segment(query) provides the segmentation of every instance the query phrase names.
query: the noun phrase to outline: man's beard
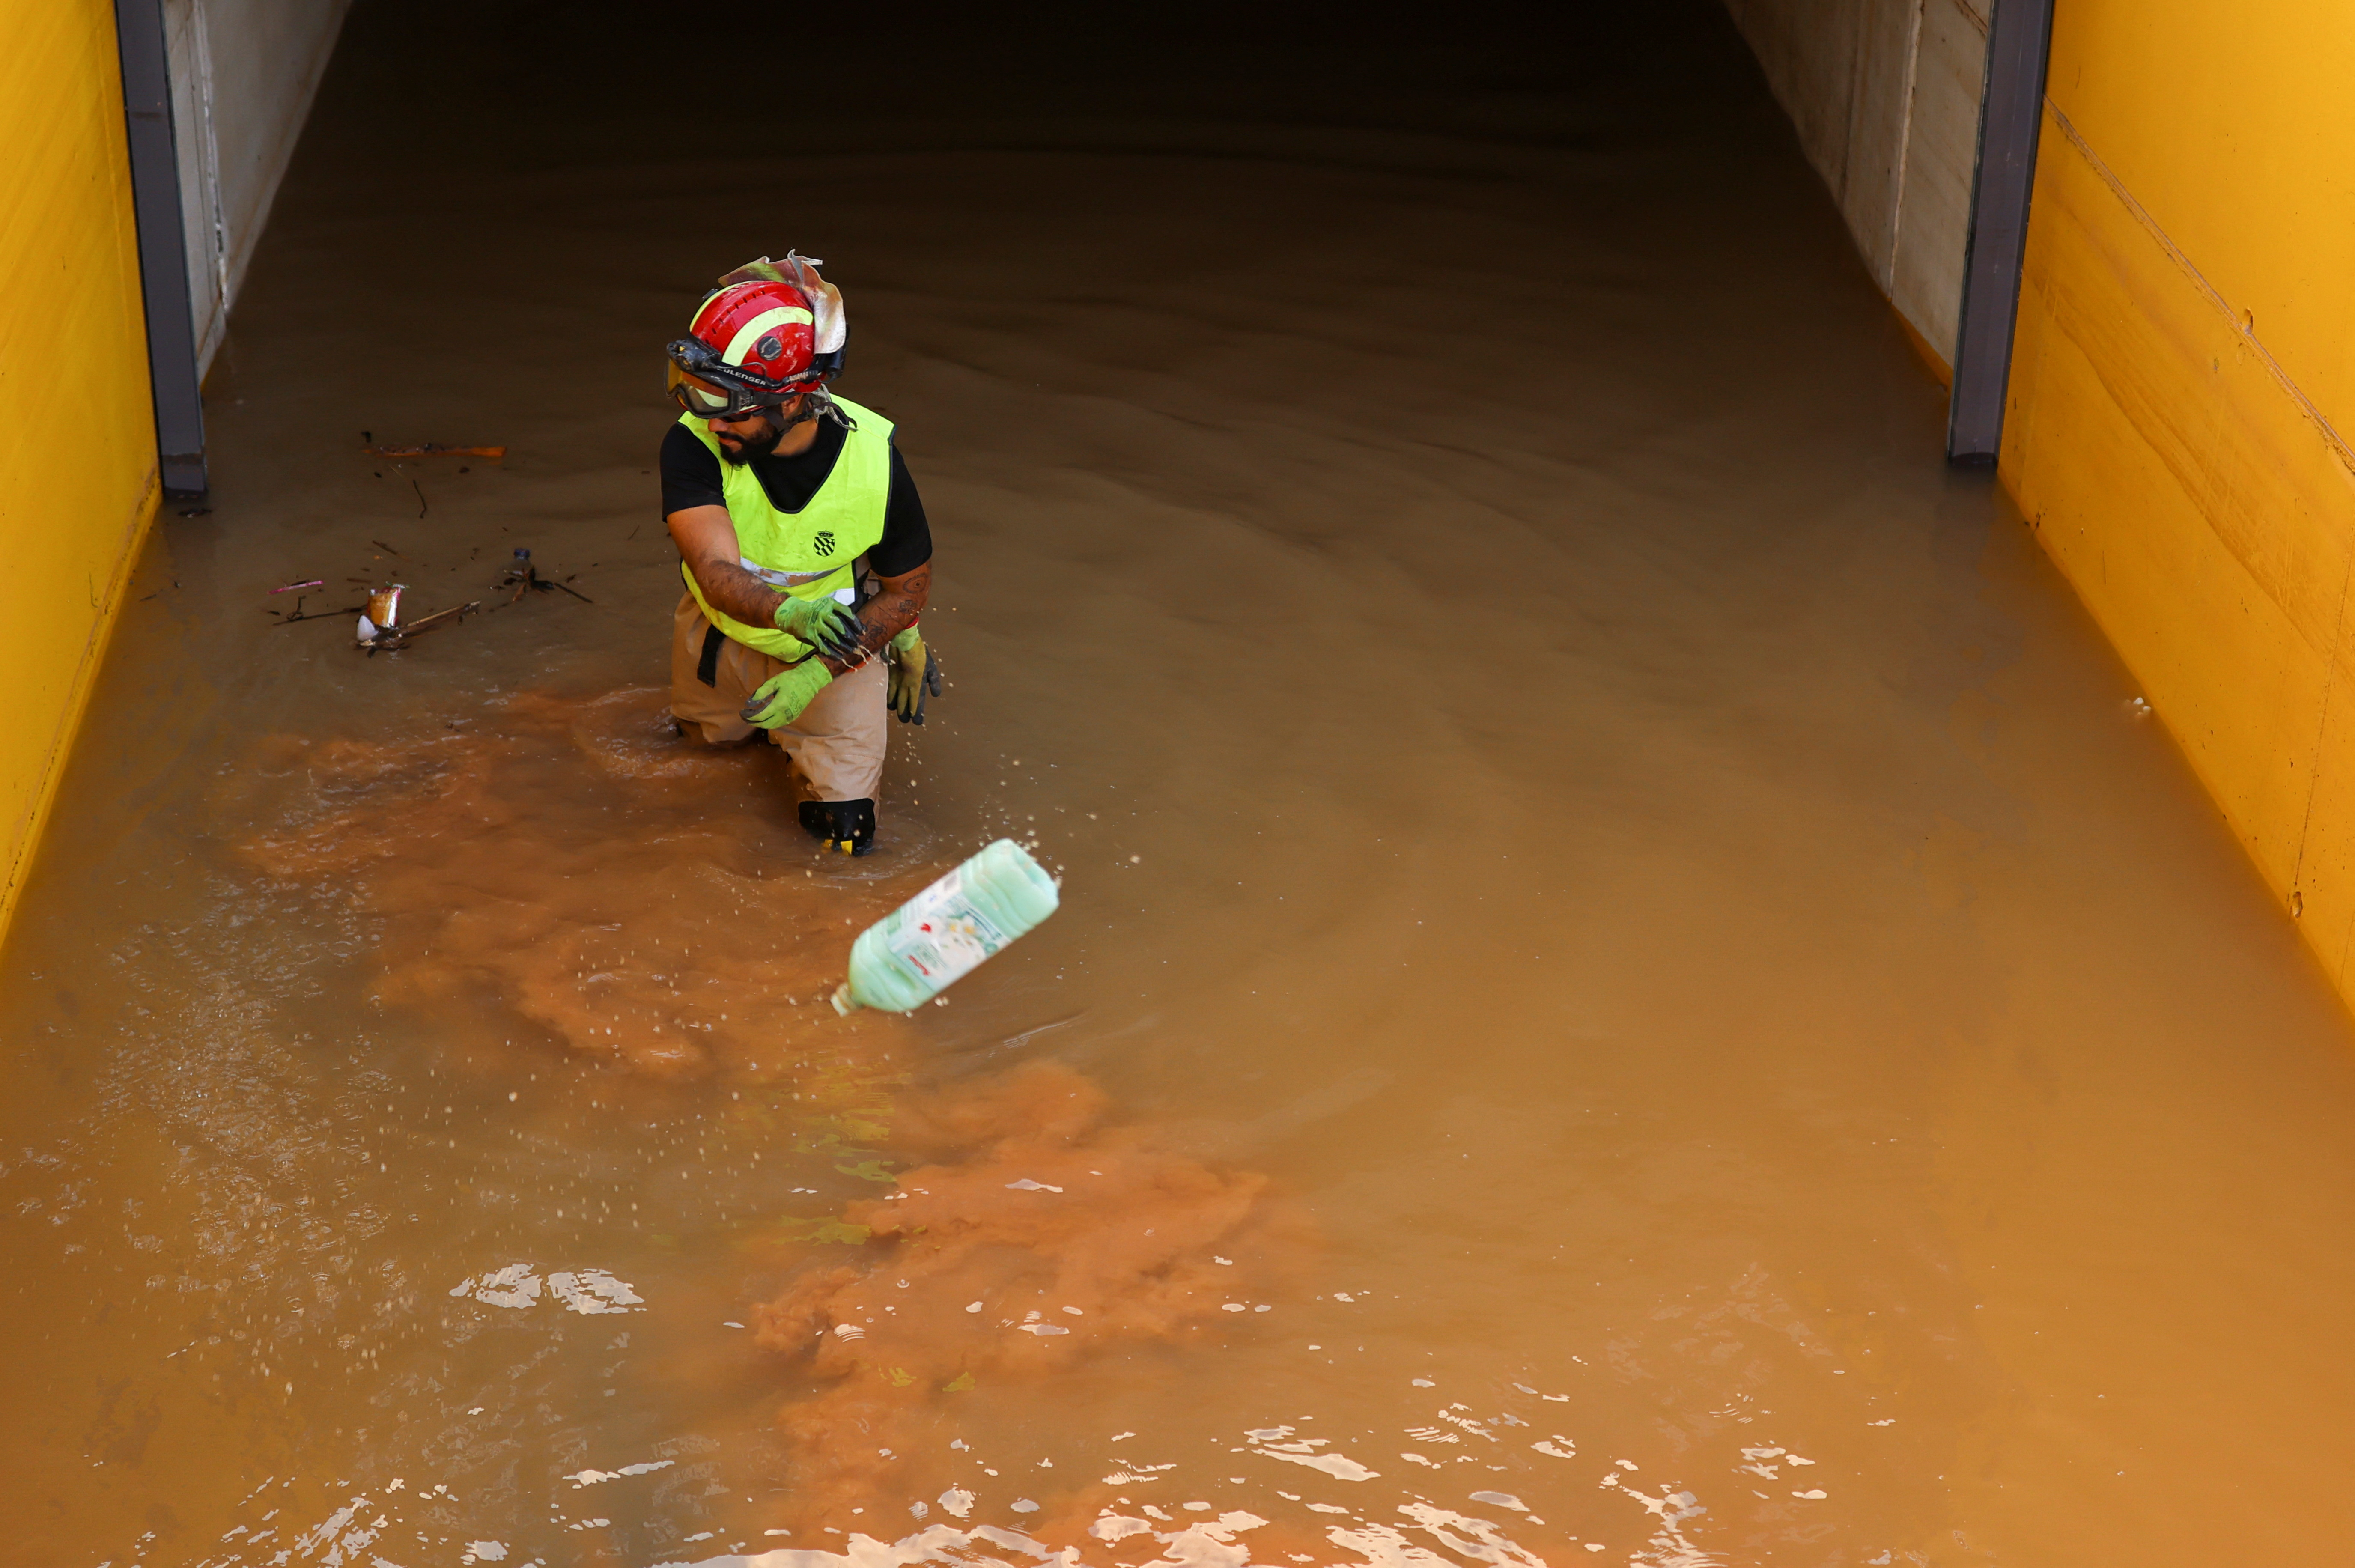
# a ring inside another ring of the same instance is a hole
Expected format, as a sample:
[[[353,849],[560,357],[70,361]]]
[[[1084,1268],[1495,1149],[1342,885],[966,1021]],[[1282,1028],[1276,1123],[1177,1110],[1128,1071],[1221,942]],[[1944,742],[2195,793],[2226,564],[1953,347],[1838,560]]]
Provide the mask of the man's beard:
[[[718,437],[721,455],[729,464],[740,466],[772,454],[785,432],[772,419],[763,418],[762,435],[747,438]]]

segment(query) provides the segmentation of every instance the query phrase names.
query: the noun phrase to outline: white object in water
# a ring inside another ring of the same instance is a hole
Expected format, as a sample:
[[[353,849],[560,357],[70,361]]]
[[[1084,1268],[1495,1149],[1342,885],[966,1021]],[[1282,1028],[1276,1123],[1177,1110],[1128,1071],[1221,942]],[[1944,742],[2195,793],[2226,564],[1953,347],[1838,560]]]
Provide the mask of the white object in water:
[[[926,888],[857,938],[850,956],[847,979],[832,997],[837,1012],[845,1014],[862,1007],[911,1012],[1041,923],[1059,907],[1057,882],[1024,850],[1008,839],[998,839]]]

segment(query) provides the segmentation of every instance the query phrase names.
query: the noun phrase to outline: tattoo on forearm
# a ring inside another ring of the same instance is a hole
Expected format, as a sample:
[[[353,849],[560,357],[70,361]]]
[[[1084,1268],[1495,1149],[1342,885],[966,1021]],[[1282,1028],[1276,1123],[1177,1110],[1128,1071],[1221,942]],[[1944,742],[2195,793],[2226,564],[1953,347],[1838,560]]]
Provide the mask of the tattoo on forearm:
[[[713,557],[695,562],[694,572],[709,603],[722,613],[746,624],[763,626],[773,624],[777,608],[785,597],[740,564]]]
[[[708,603],[721,613],[750,626],[773,625],[777,610],[786,597],[741,563],[713,548],[689,555],[689,567]],[[824,664],[837,675],[880,654],[890,641],[915,622],[928,603],[932,568],[927,563],[900,577],[883,580],[877,596],[860,607],[859,656],[851,662],[821,656]],[[687,552],[688,540],[680,539],[683,554]]]

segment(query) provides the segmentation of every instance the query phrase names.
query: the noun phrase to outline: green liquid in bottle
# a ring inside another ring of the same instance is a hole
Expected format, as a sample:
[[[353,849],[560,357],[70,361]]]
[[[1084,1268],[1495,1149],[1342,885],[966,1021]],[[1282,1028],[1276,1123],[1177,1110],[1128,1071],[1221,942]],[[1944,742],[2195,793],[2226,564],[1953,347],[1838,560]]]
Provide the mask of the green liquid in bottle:
[[[832,997],[838,1014],[862,1008],[911,1011],[1045,920],[1059,905],[1057,882],[1024,850],[1010,840],[999,838],[860,934],[852,949],[847,980]]]

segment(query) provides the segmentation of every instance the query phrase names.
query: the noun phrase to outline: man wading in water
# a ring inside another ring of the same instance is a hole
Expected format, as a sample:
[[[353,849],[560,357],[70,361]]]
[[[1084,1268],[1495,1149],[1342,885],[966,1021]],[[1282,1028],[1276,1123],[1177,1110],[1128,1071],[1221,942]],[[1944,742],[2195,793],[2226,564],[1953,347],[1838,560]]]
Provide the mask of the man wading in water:
[[[780,262],[764,258],[729,273],[698,307],[687,336],[668,344],[670,393],[684,412],[664,439],[660,457],[664,518],[681,556],[686,590],[675,612],[671,712],[682,733],[715,746],[740,743],[758,729],[785,751],[813,798],[799,805],[801,825],[830,848],[863,856],[875,847],[875,797],[886,751],[887,702],[902,722],[922,723],[927,696],[940,692],[939,665],[915,627],[930,593],[932,542],[922,501],[894,444],[891,421],[826,389],[843,364],[846,326],[839,293],[816,273],[818,263],[791,252]]]

